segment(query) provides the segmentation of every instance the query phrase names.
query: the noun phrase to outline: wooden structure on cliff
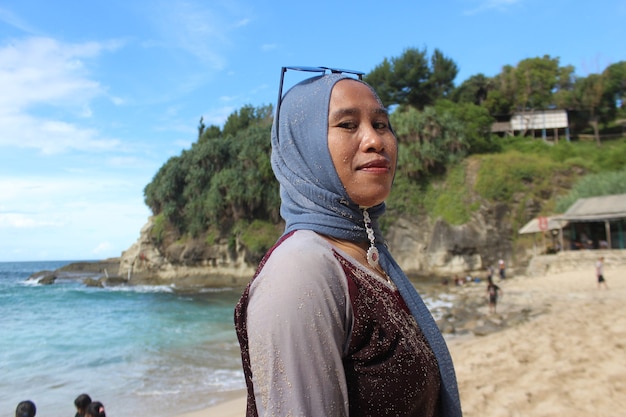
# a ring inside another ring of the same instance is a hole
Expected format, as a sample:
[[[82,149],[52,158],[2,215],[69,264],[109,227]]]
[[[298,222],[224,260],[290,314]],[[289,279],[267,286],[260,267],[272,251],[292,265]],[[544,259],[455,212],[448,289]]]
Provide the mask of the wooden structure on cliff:
[[[566,221],[561,221],[557,220],[553,217],[538,217],[531,220],[518,231],[519,234],[533,234],[533,239],[541,232],[543,250],[542,248],[541,254],[549,251],[554,252],[563,247],[563,228],[569,223]],[[533,242],[534,255],[537,255],[537,244],[536,239]],[[551,247],[549,249],[547,243],[549,239]],[[545,238],[547,234],[549,238]]]
[[[519,234],[542,233],[544,238],[544,249],[546,245],[546,233],[551,237],[553,250],[602,249],[626,249],[626,194],[620,194],[579,199],[563,214],[547,217],[539,217],[532,220],[519,230]]]
[[[502,118],[493,124],[491,130],[494,133],[498,133],[513,136],[516,132],[520,132],[524,135],[529,131],[533,132],[533,137],[535,131],[541,131],[543,140],[547,139],[547,132],[550,128],[553,132],[552,139],[558,143],[559,137],[559,130],[563,129],[567,141],[570,140],[568,116],[567,111],[563,109],[551,109],[549,110],[538,110],[514,113],[506,119]]]
[[[604,196],[578,199],[563,215],[558,216],[556,220],[564,220],[570,223],[570,240],[581,243],[585,248],[594,249],[624,249],[626,245],[626,194]]]

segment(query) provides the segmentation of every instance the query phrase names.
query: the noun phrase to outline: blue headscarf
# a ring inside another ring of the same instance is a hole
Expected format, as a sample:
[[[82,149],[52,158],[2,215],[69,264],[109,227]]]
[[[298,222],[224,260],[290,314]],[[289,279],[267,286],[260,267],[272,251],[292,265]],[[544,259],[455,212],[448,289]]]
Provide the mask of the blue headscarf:
[[[298,230],[310,230],[337,238],[357,242],[368,241],[364,220],[363,209],[351,201],[335,169],[328,146],[328,119],[331,91],[339,80],[353,78],[343,74],[328,74],[307,79],[295,85],[284,96],[272,129],[272,151],[271,160],[273,171],[280,184],[281,214],[286,223],[285,234]],[[441,400],[442,417],[457,417],[462,416],[455,373],[447,346],[432,316],[413,286],[391,255],[384,243],[378,220],[385,210],[385,203],[367,209],[375,235],[376,246],[380,254],[380,264],[394,282],[429,343],[437,359],[442,380]]]

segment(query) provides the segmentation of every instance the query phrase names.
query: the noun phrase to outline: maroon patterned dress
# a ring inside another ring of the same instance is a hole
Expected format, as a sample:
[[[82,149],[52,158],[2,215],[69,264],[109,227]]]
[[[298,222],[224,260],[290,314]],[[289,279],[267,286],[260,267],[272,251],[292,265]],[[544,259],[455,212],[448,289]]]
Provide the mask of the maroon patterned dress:
[[[439,369],[434,355],[417,324],[394,286],[381,277],[371,273],[348,255],[337,250],[314,232],[298,231],[284,237],[266,256],[236,307],[235,322],[240,343],[248,393],[247,416],[411,416],[430,417],[438,415],[440,382]]]

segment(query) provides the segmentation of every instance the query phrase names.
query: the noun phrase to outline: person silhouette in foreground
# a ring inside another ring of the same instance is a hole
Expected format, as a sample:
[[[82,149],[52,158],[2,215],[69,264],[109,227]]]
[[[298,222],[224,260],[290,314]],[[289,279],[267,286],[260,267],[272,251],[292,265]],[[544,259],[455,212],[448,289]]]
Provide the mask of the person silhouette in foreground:
[[[34,403],[34,402],[27,400],[19,403],[16,408],[15,415],[17,417],[35,417],[36,413],[36,407]]]
[[[92,402],[90,397],[88,394],[82,393],[84,394],[80,394],[74,401],[74,404],[76,408],[76,412],[75,417],[84,417],[88,405]]]
[[[354,72],[334,70],[298,83],[279,99],[272,131],[272,167],[280,185],[281,215],[286,224],[284,234],[263,258],[252,281],[245,290],[235,309],[235,320],[248,392],[247,416],[356,417],[361,416],[458,417],[462,415],[454,369],[445,341],[423,301],[392,256],[385,244],[379,222],[396,173],[398,142],[390,123],[387,110],[370,85],[351,76]]]

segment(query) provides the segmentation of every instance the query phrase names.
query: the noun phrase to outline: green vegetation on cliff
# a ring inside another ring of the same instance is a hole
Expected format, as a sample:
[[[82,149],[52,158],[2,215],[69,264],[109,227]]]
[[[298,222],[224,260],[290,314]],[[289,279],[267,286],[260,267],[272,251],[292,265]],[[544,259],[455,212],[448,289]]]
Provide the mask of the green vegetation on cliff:
[[[442,218],[450,224],[465,224],[483,203],[501,202],[512,205],[513,226],[521,226],[532,215],[562,212],[577,198],[592,195],[626,192],[626,141],[622,138],[600,142],[599,131],[618,132],[624,128],[618,122],[626,113],[617,103],[625,98],[626,62],[615,63],[595,77],[575,78],[572,67],[559,67],[558,58],[545,57],[523,60],[516,66],[505,66],[501,74],[491,78],[479,74],[454,87],[457,70],[455,63],[437,50],[427,59],[426,50],[407,49],[402,56],[385,61],[364,78],[380,93],[385,104],[392,108],[391,121],[399,140],[398,166],[394,189],[388,201],[389,213],[383,228],[397,217],[423,215]],[[180,241],[188,237],[203,237],[208,245],[226,237],[234,248],[235,241],[242,242],[257,259],[280,235],[279,191],[270,166],[270,137],[272,105],[259,107],[245,106],[229,116],[223,128],[199,124],[197,141],[187,150],[167,161],[144,190],[145,201],[155,216],[153,235],[155,243],[162,244],[166,235]],[[527,136],[499,137],[491,134],[491,126],[502,111],[530,111],[555,107],[567,108],[573,116],[572,127],[579,132],[592,131],[596,142],[556,140],[548,141],[535,137],[537,132],[525,132]]]

